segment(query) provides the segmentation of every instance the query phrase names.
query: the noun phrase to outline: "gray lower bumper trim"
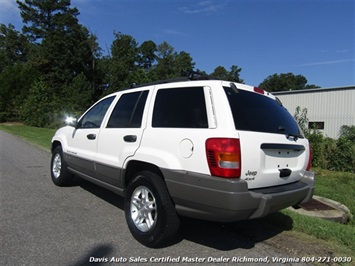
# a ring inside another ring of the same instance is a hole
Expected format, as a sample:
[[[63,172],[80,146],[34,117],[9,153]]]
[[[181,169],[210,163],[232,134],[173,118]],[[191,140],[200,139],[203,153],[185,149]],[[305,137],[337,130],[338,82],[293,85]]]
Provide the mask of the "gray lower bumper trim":
[[[181,215],[202,219],[215,221],[228,222],[262,217],[268,214],[290,206],[296,205],[310,200],[314,191],[314,173],[308,171],[301,180],[291,184],[264,189],[259,189],[249,190],[246,181],[238,179],[228,179],[193,173],[189,173],[185,171],[174,171],[161,169],[164,175],[168,189],[172,198],[175,203],[177,211]]]

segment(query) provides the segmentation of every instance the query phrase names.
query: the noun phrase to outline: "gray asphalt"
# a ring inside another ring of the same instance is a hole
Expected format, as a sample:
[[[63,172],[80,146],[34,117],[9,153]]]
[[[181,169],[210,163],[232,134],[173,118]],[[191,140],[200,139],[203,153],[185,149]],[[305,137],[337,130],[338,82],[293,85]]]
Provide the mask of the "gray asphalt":
[[[131,235],[126,225],[123,208],[123,199],[115,194],[76,177],[74,186],[63,188],[56,187],[51,181],[49,168],[51,152],[39,148],[7,133],[0,131],[0,244],[0,265],[121,265],[125,264],[134,265],[169,265],[176,261],[181,265],[194,265],[193,260],[197,259],[204,262],[199,265],[208,263],[212,265],[232,265],[247,259],[256,259],[266,258],[272,263],[273,258],[289,258],[264,242],[281,232],[268,228],[267,224],[261,220],[240,222],[231,224],[220,224],[183,218],[180,235],[171,245],[158,249],[150,249],[139,244]],[[287,263],[283,265],[303,265],[300,263]]]

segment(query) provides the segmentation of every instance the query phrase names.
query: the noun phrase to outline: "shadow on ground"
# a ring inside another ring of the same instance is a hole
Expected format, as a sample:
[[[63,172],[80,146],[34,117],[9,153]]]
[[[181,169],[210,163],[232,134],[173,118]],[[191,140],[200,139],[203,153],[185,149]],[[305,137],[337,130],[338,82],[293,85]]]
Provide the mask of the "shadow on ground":
[[[69,265],[72,266],[76,266],[89,265],[87,264],[93,263],[96,265],[104,265],[108,263],[108,257],[109,257],[113,254],[114,248],[110,245],[101,244],[96,246],[84,255],[83,254],[82,258],[72,264]]]
[[[235,223],[217,223],[197,220],[186,218],[182,218],[181,231],[182,237],[187,240],[203,245],[216,249],[226,251],[240,248],[245,249],[252,249],[257,243],[262,242],[275,236],[283,232],[292,229],[292,218],[281,213],[275,213],[271,219],[264,219],[266,218],[252,220],[233,222]],[[273,219],[283,220],[283,227],[278,227],[269,222]]]
[[[198,244],[207,246],[214,249],[226,251],[240,248],[245,249],[252,249],[257,243],[262,242],[275,236],[285,231],[291,230],[293,222],[290,217],[279,212],[277,212],[264,218],[230,223],[220,223],[198,220],[185,217],[181,217],[181,225],[179,235],[171,242],[160,248],[162,248],[176,244],[185,239]],[[96,196],[124,211],[124,199],[116,194],[82,179],[75,177],[73,186],[79,186]],[[277,219],[277,225],[272,223]]]

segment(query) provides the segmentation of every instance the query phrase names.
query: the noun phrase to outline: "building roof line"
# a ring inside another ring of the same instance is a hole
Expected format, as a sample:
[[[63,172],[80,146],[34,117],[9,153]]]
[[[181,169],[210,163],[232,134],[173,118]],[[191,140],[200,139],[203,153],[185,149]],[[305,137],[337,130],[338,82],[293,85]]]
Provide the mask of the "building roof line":
[[[305,93],[322,92],[327,91],[346,90],[350,90],[355,89],[355,85],[350,85],[348,86],[335,87],[325,88],[305,89],[301,90],[291,90],[287,91],[271,92],[274,96],[275,95],[292,94]]]

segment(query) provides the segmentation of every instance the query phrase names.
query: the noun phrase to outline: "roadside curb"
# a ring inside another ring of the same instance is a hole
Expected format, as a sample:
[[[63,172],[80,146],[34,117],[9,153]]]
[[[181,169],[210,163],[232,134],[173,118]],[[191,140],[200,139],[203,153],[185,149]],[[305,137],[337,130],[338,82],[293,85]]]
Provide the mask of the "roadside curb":
[[[349,209],[344,205],[340,203],[330,199],[318,196],[313,196],[313,198],[308,202],[304,204],[299,205],[299,208],[289,207],[288,209],[297,213],[308,216],[317,217],[322,219],[329,220],[344,224],[348,223],[353,217]]]

